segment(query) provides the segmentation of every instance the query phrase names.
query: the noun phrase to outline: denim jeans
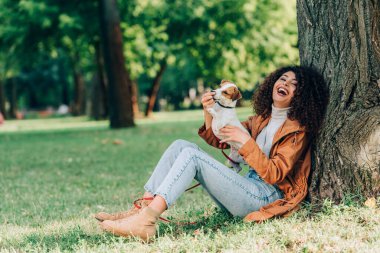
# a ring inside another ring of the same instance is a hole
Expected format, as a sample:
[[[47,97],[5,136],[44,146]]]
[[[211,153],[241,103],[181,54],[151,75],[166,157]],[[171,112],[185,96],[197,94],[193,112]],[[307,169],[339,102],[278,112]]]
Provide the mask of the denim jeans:
[[[162,156],[148,181],[144,187],[146,191],[164,198],[169,208],[173,203],[189,186],[194,178],[197,180],[209,194],[219,207],[228,211],[233,215],[243,217],[253,211],[257,211],[261,207],[283,197],[282,192],[275,186],[268,184],[261,179],[253,169],[250,169],[248,173],[244,176],[240,175],[215,159],[199,148],[196,144],[181,140],[175,140],[167,149]]]

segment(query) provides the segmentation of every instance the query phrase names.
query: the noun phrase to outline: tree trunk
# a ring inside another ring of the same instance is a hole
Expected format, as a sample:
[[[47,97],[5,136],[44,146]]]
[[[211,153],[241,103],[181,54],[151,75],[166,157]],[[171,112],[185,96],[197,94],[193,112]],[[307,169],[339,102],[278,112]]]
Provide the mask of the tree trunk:
[[[95,43],[96,54],[97,70],[94,77],[93,84],[92,102],[91,113],[91,117],[96,120],[105,119],[108,115],[107,91],[107,80],[104,71],[104,62],[103,55],[101,51],[100,41]]]
[[[10,84],[8,85],[10,86],[9,99],[10,106],[8,114],[9,118],[14,119],[18,118],[17,117],[17,83],[16,78],[13,78],[9,79]]]
[[[6,118],[5,103],[5,99],[4,88],[2,80],[0,80],[0,113],[4,116],[2,117]]]
[[[157,74],[152,83],[152,86],[149,93],[149,97],[146,108],[145,112],[145,116],[148,117],[150,116],[153,110],[156,100],[158,92],[160,86],[160,82],[162,78],[163,74],[166,69],[167,65],[166,60],[165,58],[161,63],[160,65],[160,69]]]
[[[68,84],[65,80],[62,84],[62,90],[61,99],[61,103],[68,106],[70,102],[69,101],[69,89]]]
[[[99,0],[100,19],[100,23],[102,34],[102,41],[105,65],[108,83],[110,126],[112,128],[118,128],[134,126],[134,119],[133,119],[131,83],[129,75],[125,67],[125,61],[123,53],[122,39],[118,9],[115,0]]]
[[[61,88],[62,86],[61,93],[61,104],[63,104],[67,106],[70,104],[69,91],[68,83],[67,80],[66,75],[65,66],[62,59],[60,59],[58,64],[59,68],[58,70],[59,76],[60,81],[61,79]]]
[[[134,116],[139,118],[141,116],[140,113],[138,102],[138,87],[137,82],[136,80],[132,80],[132,102],[133,112]]]
[[[359,193],[366,197],[380,195],[380,189],[380,35],[380,3],[376,0],[353,0],[323,1],[297,0],[297,11],[300,57],[302,65],[312,66],[323,74],[328,84],[330,93],[330,100],[326,117],[322,130],[316,141],[313,156],[313,169],[310,189],[311,199],[330,198],[339,202],[345,195]]]
[[[75,116],[83,115],[85,112],[85,86],[83,77],[81,72],[79,71],[77,66],[74,66],[73,72],[74,86],[74,99],[72,109],[72,114]]]
[[[101,97],[102,93],[101,92],[99,76],[98,72],[96,71],[94,74],[94,75],[91,82],[92,85],[91,102],[90,117],[96,120],[101,120],[104,112],[101,110],[103,109]]]

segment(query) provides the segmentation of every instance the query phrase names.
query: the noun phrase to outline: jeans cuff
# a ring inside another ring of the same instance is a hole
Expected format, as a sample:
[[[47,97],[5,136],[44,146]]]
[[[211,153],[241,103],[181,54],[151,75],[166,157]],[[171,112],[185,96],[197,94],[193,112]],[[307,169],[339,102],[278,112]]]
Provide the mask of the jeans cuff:
[[[154,195],[154,196],[158,195],[163,198],[166,203],[167,207],[168,208],[173,204],[169,202],[166,194],[164,193],[159,192],[155,192]]]
[[[145,191],[151,193],[153,195],[154,195],[154,191],[152,190],[151,189],[149,186],[145,185],[144,186]]]

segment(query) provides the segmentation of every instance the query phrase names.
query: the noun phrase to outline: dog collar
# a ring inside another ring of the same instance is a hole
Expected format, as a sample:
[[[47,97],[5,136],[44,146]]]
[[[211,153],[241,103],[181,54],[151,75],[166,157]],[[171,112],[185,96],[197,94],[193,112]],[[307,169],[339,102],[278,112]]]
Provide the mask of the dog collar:
[[[235,108],[233,107],[225,106],[223,105],[218,101],[215,102],[220,106],[224,108],[231,109]]]

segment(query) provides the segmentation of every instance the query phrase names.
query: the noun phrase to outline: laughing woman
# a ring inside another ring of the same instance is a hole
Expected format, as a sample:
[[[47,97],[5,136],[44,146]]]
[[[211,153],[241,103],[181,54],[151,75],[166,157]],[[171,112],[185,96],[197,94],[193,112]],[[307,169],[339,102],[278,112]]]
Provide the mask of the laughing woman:
[[[174,141],[163,154],[150,178],[144,187],[146,191],[142,199],[128,211],[114,214],[98,213],[95,217],[100,221],[100,225],[104,230],[120,236],[137,236],[144,240],[148,240],[156,235],[156,223],[159,217],[185,190],[194,178],[201,184],[218,206],[226,210],[235,216],[243,217],[245,221],[262,221],[275,216],[285,216],[298,209],[299,203],[307,196],[308,181],[311,165],[310,150],[311,142],[317,134],[326,109],[328,94],[327,88],[321,75],[312,69],[307,67],[294,66],[281,68],[272,73],[266,78],[253,98],[253,106],[256,114],[243,123],[249,134],[237,127],[227,126],[221,130],[221,134],[227,137],[223,142],[233,141],[240,144],[239,153],[250,167],[249,172],[244,176],[238,174],[210,156],[193,143],[181,140]],[[212,91],[203,95],[202,100],[204,111],[205,123],[199,130],[199,135],[209,144],[217,148],[227,147],[227,143],[220,143],[213,133],[211,127],[212,116],[205,110],[214,104]]]

